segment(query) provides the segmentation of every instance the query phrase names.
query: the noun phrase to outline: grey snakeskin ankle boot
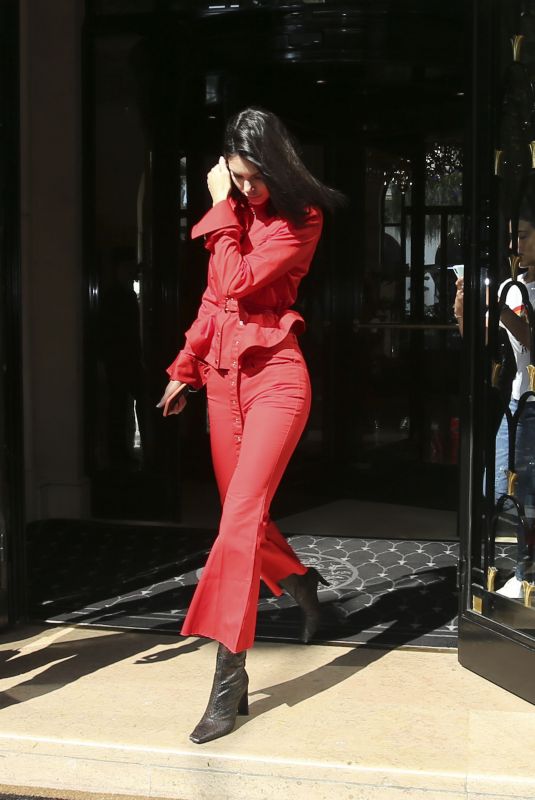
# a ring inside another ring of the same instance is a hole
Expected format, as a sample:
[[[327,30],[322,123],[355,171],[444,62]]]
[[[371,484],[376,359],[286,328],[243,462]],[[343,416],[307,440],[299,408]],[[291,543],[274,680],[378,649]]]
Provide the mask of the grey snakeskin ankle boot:
[[[207,742],[226,735],[234,729],[237,714],[248,715],[248,676],[245,670],[246,651],[234,653],[227,649],[223,644],[219,644],[216,662],[216,666],[212,688],[207,707],[203,716],[189,737],[192,742],[199,744]]]

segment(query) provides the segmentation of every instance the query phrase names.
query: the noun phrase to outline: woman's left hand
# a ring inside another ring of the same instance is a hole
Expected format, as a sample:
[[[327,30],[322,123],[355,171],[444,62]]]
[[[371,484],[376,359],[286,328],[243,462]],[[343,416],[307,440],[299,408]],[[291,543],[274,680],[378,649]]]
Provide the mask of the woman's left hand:
[[[221,156],[218,162],[210,171],[207,176],[207,183],[212,199],[214,205],[219,202],[226,199],[229,195],[232,187],[232,182],[229,170],[225,158]]]
[[[177,380],[171,380],[168,383],[162,397],[155,407],[162,408],[164,417],[169,415],[180,414],[186,406],[186,398],[182,390],[186,387],[186,384]],[[178,395],[178,401],[169,408],[166,406],[169,400],[173,395]]]

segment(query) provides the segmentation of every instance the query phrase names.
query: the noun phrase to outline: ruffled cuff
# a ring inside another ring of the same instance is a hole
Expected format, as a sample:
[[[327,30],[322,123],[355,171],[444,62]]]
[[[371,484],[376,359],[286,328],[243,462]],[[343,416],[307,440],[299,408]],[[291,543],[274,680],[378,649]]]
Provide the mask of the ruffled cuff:
[[[178,380],[188,384],[195,389],[200,389],[205,385],[207,378],[209,368],[207,364],[198,360],[196,357],[181,350],[173,362],[167,369],[170,380]]]
[[[197,224],[193,226],[191,233],[191,238],[194,239],[223,228],[234,228],[241,229],[242,225],[235,211],[234,204],[228,199],[221,201],[211,208]]]

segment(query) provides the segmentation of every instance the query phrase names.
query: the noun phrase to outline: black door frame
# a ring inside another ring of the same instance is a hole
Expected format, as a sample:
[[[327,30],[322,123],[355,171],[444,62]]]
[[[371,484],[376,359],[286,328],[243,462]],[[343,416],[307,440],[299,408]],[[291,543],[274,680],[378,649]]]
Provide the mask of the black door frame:
[[[485,313],[485,275],[497,276],[503,251],[500,235],[501,216],[499,175],[495,169],[495,149],[499,148],[499,110],[501,95],[501,61],[510,33],[503,24],[504,13],[519,13],[521,4],[507,0],[473,0],[472,85],[472,113],[470,137],[469,182],[470,259],[465,279],[465,346],[463,363],[464,405],[463,411],[464,427],[461,439],[462,454],[460,476],[461,590],[459,624],[459,660],[462,665],[530,702],[535,704],[535,639],[483,615],[486,603],[494,601],[495,596],[487,580],[488,552],[488,534],[493,505],[484,492],[485,468],[492,469],[494,442],[492,433],[491,386],[491,357],[481,358],[481,354],[487,351],[483,321]]]
[[[26,608],[27,580],[25,566],[23,441],[22,345],[21,322],[20,207],[19,49],[19,3],[15,0],[5,0],[0,5],[0,340],[1,375],[0,382],[0,628],[25,618]]]

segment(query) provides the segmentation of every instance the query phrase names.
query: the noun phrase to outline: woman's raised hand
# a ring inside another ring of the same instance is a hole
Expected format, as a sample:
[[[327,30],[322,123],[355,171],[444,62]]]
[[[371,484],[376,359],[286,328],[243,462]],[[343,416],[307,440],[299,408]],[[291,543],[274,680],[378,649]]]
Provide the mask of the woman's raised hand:
[[[229,196],[232,186],[232,182],[229,170],[225,158],[221,156],[218,162],[209,172],[207,176],[207,185],[213,201],[213,205],[225,199]]]

